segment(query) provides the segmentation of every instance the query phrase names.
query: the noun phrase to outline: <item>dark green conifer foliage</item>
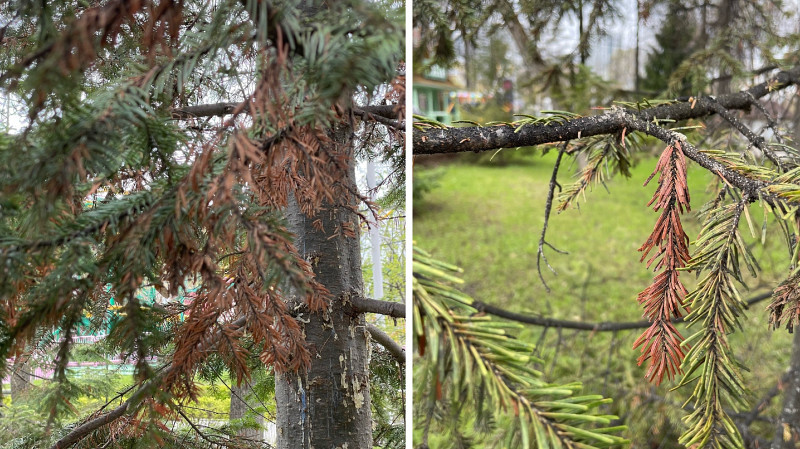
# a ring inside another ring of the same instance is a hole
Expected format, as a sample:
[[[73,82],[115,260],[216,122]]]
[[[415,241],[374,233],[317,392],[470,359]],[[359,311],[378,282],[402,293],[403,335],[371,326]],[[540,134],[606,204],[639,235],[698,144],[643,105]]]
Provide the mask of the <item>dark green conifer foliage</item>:
[[[675,69],[694,51],[693,45],[695,32],[694,18],[684,10],[667,5],[668,11],[658,32],[655,37],[658,48],[654,49],[648,56],[647,64],[645,66],[645,77],[642,81],[642,86],[646,91],[658,94],[667,90],[670,86],[670,78]],[[677,96],[690,94],[690,84],[685,80],[677,92],[670,92]]]
[[[402,103],[403,7],[389,2],[352,2],[330,6],[317,2],[238,0],[211,2],[183,0],[111,0],[100,2],[32,2],[0,1],[0,93],[19,106],[11,128],[0,132],[0,333],[0,374],[7,371],[6,359],[38,347],[55,347],[55,381],[47,394],[47,427],[38,426],[38,447],[107,444],[178,447],[185,435],[173,432],[163,422],[183,419],[182,407],[197,397],[196,371],[229,371],[237,382],[249,378],[254,357],[277,373],[301,373],[314,363],[298,315],[330,310],[328,288],[315,280],[311,262],[301,257],[283,217],[291,197],[309,218],[331,203],[357,211],[358,194],[342,181],[352,165],[354,149],[335,146],[332,130],[343,126],[375,137],[366,143],[391,142],[392,151],[359,151],[402,167]],[[135,385],[82,425],[75,425],[73,399],[83,393],[67,369],[79,328],[90,315],[94,327],[102,327],[112,296],[117,310],[105,345],[135,365]],[[196,291],[187,303],[154,303],[139,296],[142,287],[153,287],[168,298]],[[227,434],[208,439],[193,434],[195,448],[225,441],[235,446],[244,444]],[[297,308],[286,305],[291,296]]]

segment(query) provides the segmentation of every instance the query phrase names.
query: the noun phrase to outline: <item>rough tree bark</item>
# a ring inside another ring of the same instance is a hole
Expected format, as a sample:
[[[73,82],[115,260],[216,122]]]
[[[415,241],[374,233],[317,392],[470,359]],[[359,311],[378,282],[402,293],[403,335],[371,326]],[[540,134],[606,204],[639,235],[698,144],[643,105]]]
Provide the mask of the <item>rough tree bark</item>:
[[[330,291],[332,300],[328,313],[302,316],[307,344],[312,353],[312,362],[308,371],[299,375],[279,375],[276,380],[278,449],[313,448],[371,449],[372,445],[372,425],[369,390],[368,353],[368,337],[364,315],[353,308],[349,298],[363,297],[363,288],[358,231],[358,217],[347,206],[355,203],[354,195],[346,194],[335,204],[328,204],[313,217],[305,216],[294,201],[290,202],[287,215],[289,229],[296,235],[295,245],[302,256],[312,264],[317,279]],[[342,182],[355,191],[354,160],[352,154],[352,128],[343,125],[334,130],[333,141],[350,151],[348,175]],[[344,228],[354,230],[356,237],[347,237],[343,232]],[[322,225],[323,230],[312,225],[317,219]]]
[[[231,395],[229,417],[230,420],[243,419],[249,410],[256,408],[256,403],[249,398],[253,395],[251,383],[245,380],[242,384],[237,386],[234,382],[231,386]],[[264,417],[261,415],[254,416],[260,428],[246,428],[238,432],[238,436],[249,440],[258,441],[263,441],[264,429],[263,430]]]
[[[475,152],[559,142],[597,135],[621,132],[627,124],[616,121],[614,111],[604,114],[576,118],[560,124],[534,125],[526,125],[521,130],[506,125],[495,126],[416,130],[413,135],[414,155],[444,153]],[[660,105],[638,111],[626,110],[633,116],[645,123],[668,119],[678,121],[709,116],[717,113],[714,108],[719,106],[729,110],[749,110],[756,101],[770,93],[800,83],[800,65],[787,71],[778,72],[767,81],[754,86],[744,91],[721,96],[712,102],[699,100],[695,102],[682,100],[670,104]]]
[[[10,391],[12,403],[16,402],[22,398],[30,388],[32,379],[31,373],[30,354],[24,353],[16,358],[12,367],[10,377]]]

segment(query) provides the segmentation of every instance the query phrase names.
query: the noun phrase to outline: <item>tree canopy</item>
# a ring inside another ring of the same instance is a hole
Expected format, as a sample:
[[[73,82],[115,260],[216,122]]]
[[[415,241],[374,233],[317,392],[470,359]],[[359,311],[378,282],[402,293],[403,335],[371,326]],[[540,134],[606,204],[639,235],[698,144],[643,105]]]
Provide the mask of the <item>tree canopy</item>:
[[[187,420],[185,410],[199,394],[198,381],[230,372],[236,384],[251,379],[254,369],[274,371],[278,390],[292,376],[305,379],[323,350],[321,342],[308,342],[316,315],[326,325],[351,315],[362,337],[352,350],[364,354],[342,368],[342,379],[353,377],[341,418],[369,403],[365,311],[402,316],[402,306],[364,298],[357,236],[362,223],[378,209],[355,185],[355,156],[385,161],[392,199],[402,198],[403,171],[404,7],[397,2],[235,1],[204,2],[111,0],[103,2],[3,2],[0,15],[0,86],[12,111],[0,139],[0,301],[0,373],[10,373],[9,359],[53,350],[55,383],[46,400],[47,422],[23,440],[26,447],[93,447],[99,440],[106,444],[181,447],[188,436],[167,427],[164,422]],[[96,332],[107,326],[114,319],[103,345],[134,365],[134,384],[96,412],[75,422],[73,400],[84,393],[68,371],[80,325]],[[318,243],[315,232],[338,245],[356,245],[346,273],[357,272],[344,290],[322,272],[340,255]],[[254,444],[231,433],[202,430],[189,421],[192,446]],[[187,297],[187,301],[146,301],[138,292],[150,286],[165,298]],[[278,421],[293,407],[306,414],[305,405],[278,402]],[[279,446],[300,447],[287,431],[279,432]],[[370,413],[361,412],[369,425],[360,438],[372,441]],[[308,446],[318,437],[308,427],[301,444]],[[353,437],[339,432],[336,445]]]

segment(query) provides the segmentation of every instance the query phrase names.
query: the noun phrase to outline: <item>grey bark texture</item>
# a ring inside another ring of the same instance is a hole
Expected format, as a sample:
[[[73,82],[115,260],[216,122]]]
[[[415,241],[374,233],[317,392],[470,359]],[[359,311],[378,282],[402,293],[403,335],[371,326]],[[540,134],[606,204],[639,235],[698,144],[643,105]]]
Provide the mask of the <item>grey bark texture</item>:
[[[788,379],[784,387],[783,404],[781,413],[778,422],[775,434],[771,445],[771,449],[795,449],[800,441],[800,333],[795,328],[789,371],[786,377]]]
[[[31,373],[32,369],[30,361],[30,355],[26,353],[17,357],[12,367],[10,377],[10,388],[12,404],[18,401],[23,397],[30,388],[32,379]]]
[[[254,416],[259,426],[258,428],[248,428],[240,430],[237,435],[248,440],[259,442],[263,441],[264,430],[263,426],[265,417],[252,411],[257,407],[258,401],[253,398],[252,386],[246,379],[242,384],[237,386],[234,382],[231,386],[231,395],[229,417],[230,420],[242,419],[249,413]]]
[[[332,300],[328,313],[319,313],[298,317],[304,325],[306,341],[312,355],[311,366],[307,372],[289,375],[279,375],[276,379],[277,424],[278,430],[277,445],[278,449],[372,449],[372,426],[368,364],[368,333],[363,313],[358,313],[351,305],[349,299],[363,296],[363,286],[358,232],[359,218],[346,205],[355,204],[355,198],[349,193],[339,198],[336,204],[326,206],[313,217],[305,216],[294,201],[290,201],[287,216],[289,228],[296,236],[295,244],[302,256],[312,264],[317,280],[329,290]],[[350,151],[347,179],[341,180],[354,192],[356,188],[350,126],[339,126],[332,136],[336,144]],[[356,237],[347,237],[340,231],[351,226],[356,232]],[[322,223],[322,231],[312,225],[317,219]]]

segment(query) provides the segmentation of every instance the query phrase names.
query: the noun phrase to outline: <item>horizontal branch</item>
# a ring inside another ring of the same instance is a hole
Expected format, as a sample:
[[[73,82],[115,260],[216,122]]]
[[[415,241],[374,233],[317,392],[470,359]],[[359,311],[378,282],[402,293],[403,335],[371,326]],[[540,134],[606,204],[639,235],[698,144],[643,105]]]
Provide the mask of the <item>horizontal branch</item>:
[[[631,322],[589,322],[562,320],[541,317],[537,316],[511,312],[507,310],[478,301],[471,303],[478,311],[513,321],[539,326],[590,331],[597,332],[610,332],[637,329],[641,329],[649,327],[652,324],[646,320]],[[748,307],[772,297],[772,292],[766,292],[755,296],[746,301]],[[682,323],[684,318],[676,318],[671,320],[672,323]]]
[[[393,340],[390,336],[374,325],[368,323],[367,328],[374,340],[388,350],[398,362],[401,366],[405,366],[405,349]]]
[[[374,121],[389,127],[396,129],[400,131],[404,131],[405,125],[404,121],[395,120],[388,118],[376,113],[369,112],[361,108],[353,108],[353,114],[359,117],[363,120],[369,120]]]
[[[364,298],[351,298],[350,302],[358,312],[367,313],[374,313],[399,318],[406,318],[405,304],[401,303]]]
[[[127,413],[134,401],[138,401],[141,396],[159,385],[164,376],[170,373],[174,366],[168,365],[165,369],[136,390],[134,394],[120,405],[108,412],[90,419],[74,429],[54,444],[50,449],[63,449],[68,448],[88,435],[95,430],[116,420]],[[360,312],[371,312],[401,318],[405,317],[405,304],[364,298],[356,298],[351,300],[353,306]],[[386,334],[372,325],[368,325],[368,329],[375,340],[386,348],[399,362],[404,364],[405,357],[403,348],[395,342]],[[235,329],[243,327],[247,319],[243,317],[229,323]],[[205,346],[213,346],[217,334],[207,340]]]
[[[91,420],[88,421],[72,430],[69,434],[62,438],[53,445],[50,449],[64,449],[69,447],[76,443],[93,431],[103,426],[112,422],[121,417],[126,413],[130,403],[130,398],[116,408]]]
[[[485,127],[435,128],[424,130],[414,130],[413,149],[415,155],[444,153],[477,152],[505,148],[512,148],[558,142],[597,135],[614,134],[622,131],[627,125],[619,119],[619,114],[612,113],[573,119],[559,124],[527,125],[517,128],[505,125]],[[717,103],[727,110],[746,110],[760,98],[771,92],[783,89],[800,81],[800,65],[788,71],[781,71],[767,81],[741,92],[724,95],[716,98]],[[642,122],[653,123],[657,120],[673,120],[677,121],[708,116],[716,113],[710,104],[702,102],[681,102],[661,105],[637,111],[625,111]]]
[[[171,109],[170,111],[172,118],[177,120],[208,117],[221,116],[232,114],[242,103],[222,102],[217,103],[203,104]],[[376,105],[372,106],[361,106],[353,109],[357,116],[375,116],[386,119],[397,119],[400,115],[400,110],[398,110],[398,105]],[[244,105],[242,111],[246,113],[250,111],[248,106]]]
[[[204,104],[179,108],[174,108],[170,110],[171,115],[173,119],[184,119],[199,118],[228,115],[233,113],[233,112],[240,103],[219,102],[221,103]]]
[[[87,421],[75,428],[69,433],[57,441],[50,449],[66,449],[84,438],[92,432],[105,425],[109,424],[118,419],[127,413],[134,402],[138,402],[142,395],[159,386],[163,378],[176,367],[172,365],[166,365],[159,369],[160,373],[153,377],[136,390],[131,396],[120,405],[108,412],[97,416]],[[246,322],[246,318],[242,317],[230,323],[230,326],[236,329],[243,327]],[[219,333],[218,331],[215,335],[206,340],[206,345],[212,345]],[[201,347],[197,349],[201,351],[205,349]]]

